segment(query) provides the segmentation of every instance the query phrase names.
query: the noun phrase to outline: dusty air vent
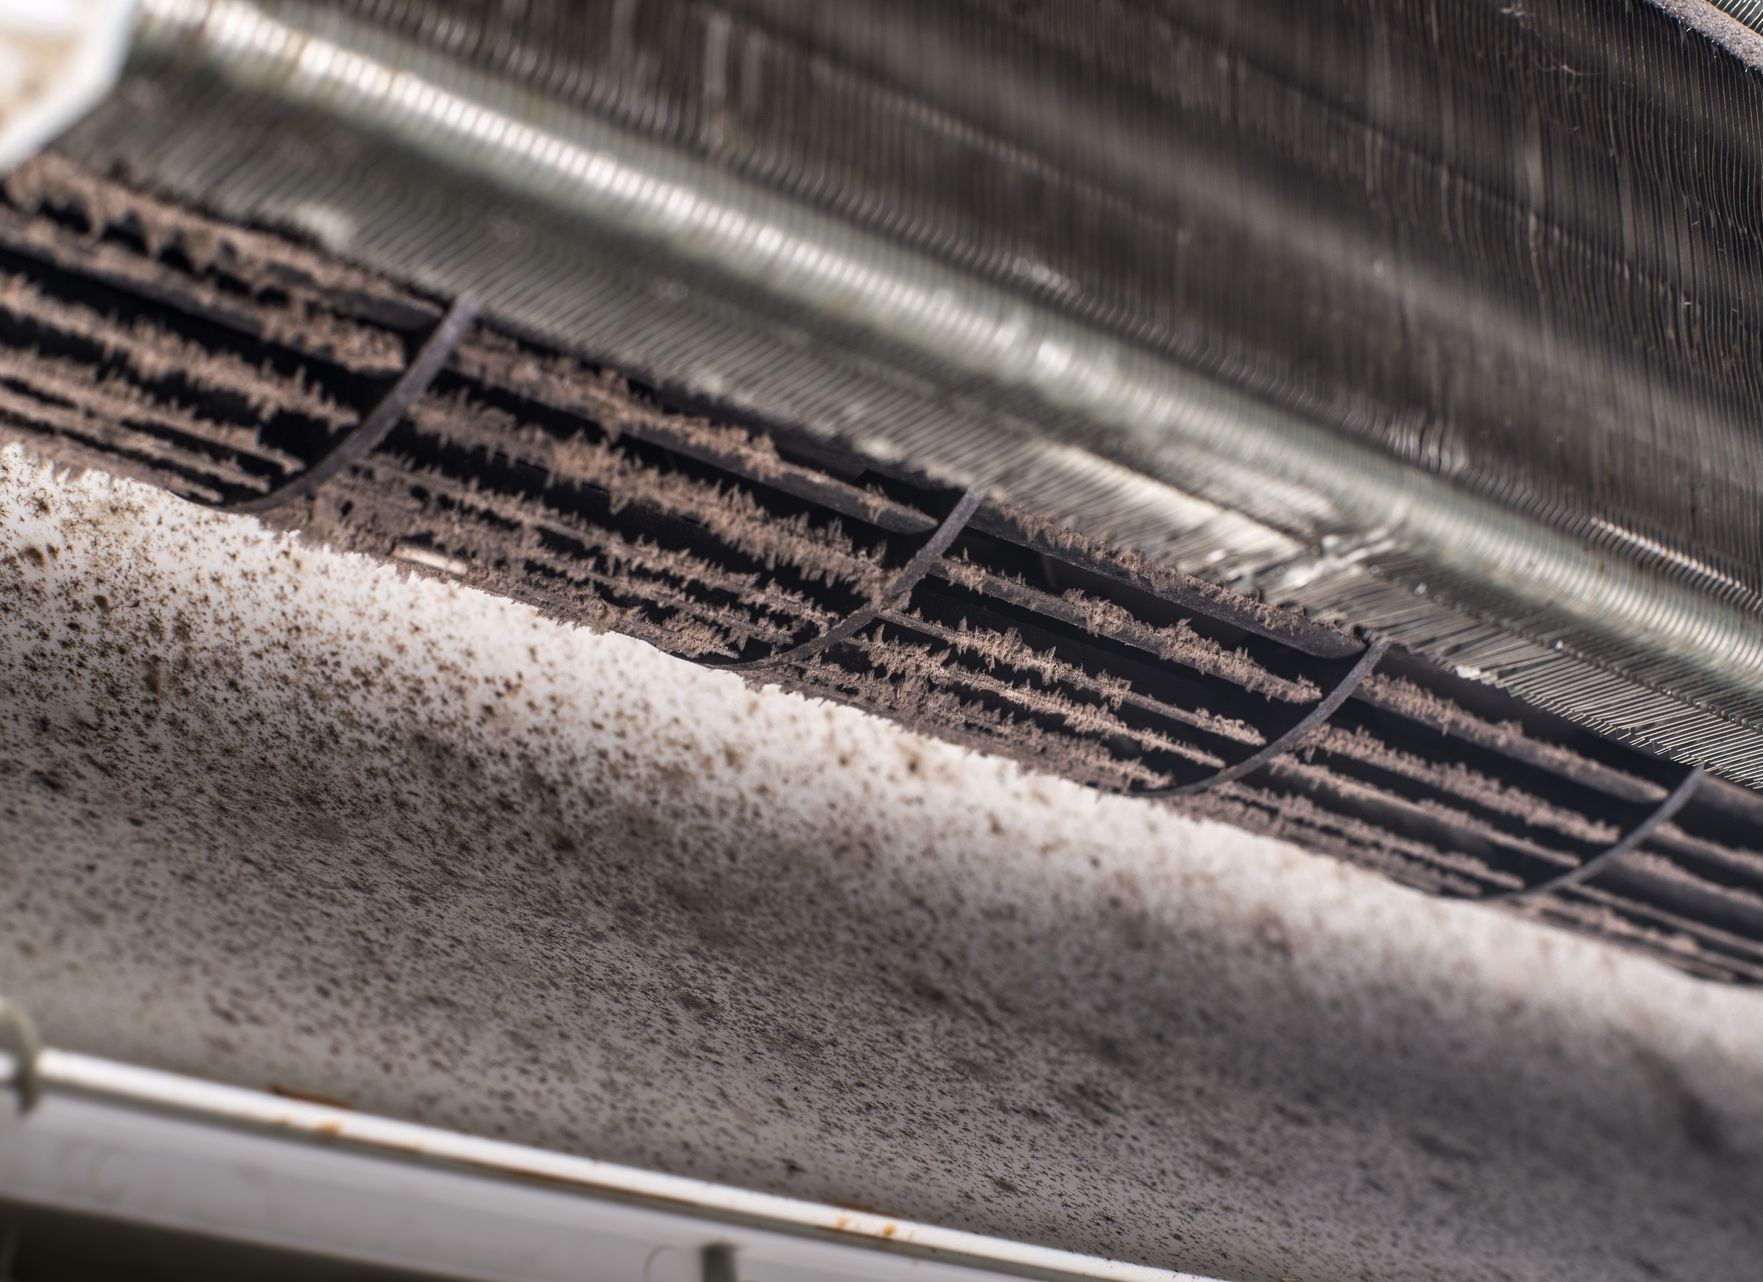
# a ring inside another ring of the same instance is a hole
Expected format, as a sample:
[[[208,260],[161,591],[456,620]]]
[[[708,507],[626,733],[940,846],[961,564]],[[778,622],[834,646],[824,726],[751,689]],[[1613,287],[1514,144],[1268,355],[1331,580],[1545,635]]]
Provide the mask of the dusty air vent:
[[[411,392],[375,453],[267,517],[333,543],[449,575],[577,622],[633,634],[675,654],[845,702],[1105,790],[1155,797],[1327,851],[1433,893],[1494,900],[1649,951],[1699,976],[1763,981],[1763,797],[1611,742],[1404,653],[1382,649],[995,506],[790,437],[676,403],[634,381],[479,324],[448,338],[445,367]],[[205,504],[266,504],[352,433],[430,341],[443,313],[434,304],[272,235],[230,228],[45,158],[12,176],[0,217],[0,420],[48,455],[135,474]]]

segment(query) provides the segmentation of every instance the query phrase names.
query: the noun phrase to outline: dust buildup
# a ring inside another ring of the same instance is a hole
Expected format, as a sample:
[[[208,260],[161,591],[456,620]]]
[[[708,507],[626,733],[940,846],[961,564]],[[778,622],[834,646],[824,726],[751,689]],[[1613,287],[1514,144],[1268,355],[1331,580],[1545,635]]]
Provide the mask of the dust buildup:
[[[1621,837],[1619,828],[1478,772],[1455,761],[1442,762],[1391,748],[1366,729],[1324,726],[1304,743],[1305,750],[1365,764],[1401,777],[1432,785],[1484,808],[1519,819],[1526,825],[1549,828],[1580,841],[1610,845]]]
[[[1471,743],[1487,747],[1530,765],[1570,778],[1581,779],[1622,799],[1651,802],[1662,801],[1669,790],[1650,780],[1612,768],[1571,749],[1529,736],[1517,721],[1496,723],[1475,715],[1466,708],[1403,678],[1374,673],[1355,691],[1355,697]]]
[[[101,178],[50,152],[30,160],[5,178],[0,221],[6,248],[197,314],[210,315],[255,336],[379,377],[396,375],[405,362],[403,346],[395,332],[337,310],[340,299],[376,313],[414,317],[437,314],[433,306],[379,278],[335,262],[282,238],[238,228]]]
[[[1230,650],[1198,634],[1185,622],[1162,626],[1149,625],[1118,604],[1072,589],[1056,595],[1034,587],[1019,576],[997,575],[967,561],[944,561],[935,572],[951,582],[1067,622],[1100,636],[1125,643],[1167,661],[1181,664],[1203,674],[1222,677],[1248,691],[1289,702],[1312,703],[1322,695],[1315,682],[1302,678],[1290,681],[1270,672],[1239,650]]]
[[[1081,665],[1061,657],[1054,646],[1039,651],[1025,642],[1018,631],[989,629],[969,625],[965,619],[955,629],[933,621],[918,611],[884,611],[882,619],[934,638],[978,659],[990,671],[1004,666],[1039,679],[1042,684],[1062,686],[1096,696],[1109,707],[1137,707],[1165,719],[1201,729],[1213,736],[1257,748],[1267,742],[1261,733],[1244,721],[1221,717],[1205,709],[1181,707],[1136,690],[1128,680],[1108,675],[1093,675]]]
[[[777,656],[872,605],[948,512],[951,497],[864,461],[824,467],[809,444],[675,405],[618,373],[479,325],[378,451],[307,498],[265,517],[316,542],[367,554],[529,604],[560,620],[629,635],[686,659],[724,661]],[[121,472],[209,504],[265,492],[309,466],[367,413],[440,314],[436,304],[274,235],[232,227],[99,178],[49,155],[11,175],[0,210],[0,430],[56,462]],[[1202,782],[1288,732],[1333,685],[1358,644],[1340,633],[1017,511],[989,505],[915,588],[847,642],[751,675],[1108,791],[1143,792]],[[1249,777],[1178,802],[1188,812],[1298,841],[1430,892],[1473,896],[1522,887],[1575,867],[1621,838],[1626,816],[1666,795],[1641,758],[1630,771],[1454,701],[1450,684],[1377,674],[1299,748]],[[1755,980],[1763,970],[1763,858],[1735,828],[1690,808],[1659,832],[1616,883],[1576,886],[1519,909],[1613,937],[1699,973]]]

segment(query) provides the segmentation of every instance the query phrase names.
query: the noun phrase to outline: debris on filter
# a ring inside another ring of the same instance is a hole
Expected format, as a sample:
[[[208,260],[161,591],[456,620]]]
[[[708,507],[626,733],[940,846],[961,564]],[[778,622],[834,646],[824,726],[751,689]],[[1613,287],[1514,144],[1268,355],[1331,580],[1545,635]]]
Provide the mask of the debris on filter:
[[[1332,631],[1284,608],[1188,574],[1168,563],[1128,546],[1109,545],[1104,549],[1095,539],[1061,523],[1013,509],[1005,522],[1038,550],[1087,562],[1100,554],[1114,574],[1129,585],[1162,596],[1185,596],[1211,602],[1239,617],[1250,619],[1276,634],[1293,628],[1320,633]]]
[[[1657,848],[1681,856],[1688,856],[1731,875],[1747,877],[1763,881],[1763,853],[1743,846],[1713,840],[1705,836],[1688,832],[1675,823],[1666,823],[1655,832],[1652,844]]]
[[[1529,736],[1517,721],[1495,723],[1475,715],[1462,705],[1430,692],[1404,678],[1373,673],[1356,690],[1356,697],[1432,728],[1571,779],[1580,780],[1626,800],[1656,802],[1663,800],[1668,789],[1650,780],[1607,766],[1566,747]]]
[[[1296,757],[1287,756],[1270,763],[1267,773],[1271,782],[1299,784],[1313,796],[1330,795],[1347,802],[1363,804],[1374,813],[1415,818],[1550,865],[1571,869],[1581,861],[1573,854],[1509,833],[1463,808],[1431,797],[1408,797]]]
[[[1324,726],[1305,740],[1299,751],[1313,751],[1365,763],[1397,775],[1437,786],[1481,807],[1519,819],[1527,825],[1551,828],[1579,841],[1608,846],[1622,836],[1614,825],[1551,803],[1533,793],[1509,786],[1456,762],[1439,762],[1389,747],[1365,729]]]
[[[1275,793],[1246,783],[1232,783],[1183,801],[1182,809],[1196,817],[1229,823],[1334,854],[1432,893],[1476,894],[1485,889],[1486,870],[1471,859],[1356,817],[1329,810],[1303,794]],[[1502,887],[1519,883],[1509,875],[1499,883]]]
[[[571,354],[543,350],[480,323],[378,451],[264,520],[312,539],[505,596],[582,626],[625,633],[687,659],[780,655],[874,603],[950,511],[951,497],[922,479],[692,408]],[[433,303],[270,233],[232,228],[45,158],[11,176],[0,212],[0,429],[54,460],[116,470],[210,503],[266,490],[307,467],[370,409],[440,314]],[[987,504],[916,586],[849,641],[742,676],[853,705],[951,741],[1117,793],[1203,783],[1288,732],[1337,684],[1358,647],[1349,637],[1014,509]],[[1659,803],[1671,789],[1656,762],[1626,747],[1560,735],[1514,699],[1411,664],[1369,675],[1331,717],[1270,766],[1176,802],[1188,812],[1302,842],[1429,892],[1472,897],[1539,884],[1620,841],[1627,816]],[[1763,979],[1763,855],[1747,845],[1752,813],[1723,792],[1661,826],[1621,874],[1517,903],[1517,910],[1619,939],[1699,974]]]
[[[608,371],[595,370],[568,356],[534,351],[505,336],[485,330],[462,347],[457,361],[463,373],[482,383],[509,388],[545,406],[570,411],[598,423],[613,442],[623,431],[640,429],[646,434],[667,433],[670,444],[694,446],[699,451],[720,455],[749,479],[764,480],[777,476],[786,466],[771,440],[697,415],[670,412],[639,399],[628,381]]]
[[[1624,872],[1653,878],[1700,895],[1726,901],[1733,907],[1763,920],[1763,894],[1752,888],[1718,881],[1702,876],[1664,854],[1642,849],[1624,864]]]
[[[332,359],[362,373],[377,376],[396,375],[406,358],[397,334],[338,313],[329,301],[341,297],[370,300],[385,310],[415,317],[433,313],[432,305],[382,279],[350,267],[279,236],[234,227],[87,172],[51,151],[40,154],[6,176],[3,189],[12,216],[4,220],[5,239],[16,249],[42,253],[59,266],[76,262],[102,279],[140,287],[150,298],[166,292],[230,320],[248,316],[260,338]]]
[[[748,490],[639,464],[614,441],[580,434],[561,438],[475,400],[464,392],[451,397],[418,399],[409,416],[418,429],[427,429],[455,446],[504,453],[513,464],[535,467],[556,487],[593,488],[605,495],[614,516],[629,505],[701,525],[721,541],[772,571],[784,563],[799,575],[828,585],[853,579],[873,594],[888,576],[877,549],[857,547],[835,522],[818,526],[810,516],[782,517],[766,510]]]
[[[832,697],[842,702],[901,721],[958,744],[996,753],[1004,743],[1011,745],[1013,756],[1037,768],[1107,790],[1153,789],[1169,785],[1171,777],[1148,767],[1141,760],[1118,757],[1100,742],[1046,730],[1035,722],[937,686],[917,675],[890,682],[873,671],[852,671],[818,655],[795,667],[798,677],[789,685],[806,693]]]
[[[992,697],[1019,714],[1039,722],[1054,721],[1079,738],[1112,737],[1130,742],[1141,752],[1175,755],[1218,770],[1225,764],[1221,757],[1165,735],[1132,727],[1102,706],[1072,698],[1068,694],[1002,679],[984,671],[953,665],[954,650],[937,651],[905,641],[887,641],[879,632],[873,639],[857,638],[849,644],[866,655],[881,678],[916,680],[930,686],[948,686]]]
[[[1267,740],[1257,729],[1240,719],[1222,717],[1205,709],[1182,708],[1136,690],[1130,681],[1120,677],[1091,675],[1079,664],[1060,657],[1055,646],[1040,651],[1030,647],[1014,629],[1002,632],[965,625],[953,629],[927,619],[919,610],[890,610],[883,613],[882,619],[934,637],[978,658],[991,671],[1002,665],[1023,673],[1034,673],[1047,685],[1060,684],[1095,695],[1112,708],[1137,707],[1163,718],[1202,729],[1211,735],[1253,747],[1261,747]]]
[[[865,595],[879,590],[888,575],[877,549],[856,546],[835,521],[819,526],[807,514],[781,519],[764,509],[750,493],[734,486],[700,481],[684,473],[643,466],[613,442],[581,434],[560,438],[461,393],[448,397],[424,397],[414,405],[408,416],[413,425],[458,448],[502,455],[513,465],[530,467],[542,473],[542,483],[561,490],[592,488],[605,496],[613,516],[630,506],[701,525],[726,544],[771,571],[785,564],[804,579],[831,584],[854,581]]]
[[[520,534],[519,553],[529,568],[542,569],[566,582],[574,575],[595,575],[617,583],[632,578],[665,591],[685,591],[695,601],[717,593],[740,602],[746,613],[728,616],[730,625],[745,628],[763,639],[780,642],[808,623],[826,623],[834,617],[830,611],[762,573],[731,570],[686,550],[664,547],[644,535],[630,540],[559,509],[534,509],[534,505],[458,480],[435,468],[411,467],[407,472],[431,499],[449,505],[461,520],[453,527],[462,529],[465,518],[482,516]],[[500,541],[491,546],[505,551]],[[778,619],[776,627],[765,620]]]
[[[444,560],[447,575],[597,630],[619,631],[665,648],[694,645],[701,651],[733,650],[739,636],[754,633],[776,637],[787,635],[744,616],[720,609],[670,585],[664,576],[595,572],[593,560],[546,551],[539,528],[510,521],[473,519],[501,501],[430,468],[400,474],[401,485],[382,486],[363,476],[341,478],[300,529],[335,546],[377,553],[386,547],[421,548],[429,553],[428,561],[404,561],[431,569]]]
[[[1019,576],[999,575],[969,561],[947,560],[936,571],[952,583],[1010,603],[1027,606],[1102,637],[1126,643],[1167,661],[1179,663],[1204,674],[1226,678],[1250,692],[1289,702],[1313,702],[1322,696],[1320,688],[1310,679],[1287,680],[1268,671],[1242,650],[1229,650],[1195,632],[1185,621],[1172,626],[1151,625],[1138,619],[1124,607],[1072,588],[1055,597],[1029,584]]]
[[[31,460],[80,475],[89,470],[125,475],[197,501],[219,502],[227,495],[223,488],[193,479],[182,470],[185,460],[179,455],[176,466],[156,462],[151,448],[137,449],[133,442],[91,423],[82,415],[13,392],[0,381],[0,443],[17,435]]]
[[[285,376],[266,361],[250,364],[235,354],[203,347],[141,317],[124,324],[85,305],[55,300],[20,275],[0,272],[0,311],[17,327],[41,332],[43,341],[95,351],[149,385],[161,386],[176,381],[194,390],[234,396],[260,420],[276,414],[297,414],[333,430],[355,424],[358,416],[297,374]],[[283,458],[289,466],[299,465],[299,458],[290,455]]]
[[[1582,883],[1557,896],[1537,909],[1538,915],[1635,946],[1661,956],[1686,969],[1703,976],[1763,982],[1763,965],[1758,964],[1752,941],[1688,921],[1671,912],[1636,903],[1590,883]]]
[[[170,432],[231,451],[233,430],[179,406],[159,403],[136,385],[113,376],[96,376],[90,368],[27,349],[15,353],[13,387],[0,386],[4,411],[22,425],[33,425],[57,437],[68,437],[90,448],[107,449],[160,466],[182,464],[223,485],[252,489],[261,487],[260,479],[228,457],[210,454],[193,464],[190,452],[165,442],[158,433]],[[23,384],[28,391],[13,390]]]

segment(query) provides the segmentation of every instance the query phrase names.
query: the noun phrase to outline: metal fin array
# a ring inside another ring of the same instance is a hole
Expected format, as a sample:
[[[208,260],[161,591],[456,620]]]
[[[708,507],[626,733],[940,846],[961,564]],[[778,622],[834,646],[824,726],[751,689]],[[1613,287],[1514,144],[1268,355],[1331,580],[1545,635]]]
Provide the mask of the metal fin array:
[[[848,456],[673,400],[616,373],[479,325],[375,455],[270,518],[324,541],[457,578],[572,621],[631,634],[687,659],[728,664],[788,652],[866,609],[876,618],[845,641],[765,669],[760,678],[852,704],[928,732],[1107,790],[1138,794],[1200,784],[1283,738],[1334,690],[1349,691],[1340,706],[1269,764],[1180,800],[1185,809],[1291,838],[1434,893],[1480,897],[1542,884],[1608,850],[1651,818],[1683,779],[1682,768],[1596,735],[1397,649],[1360,672],[1361,641],[994,504],[981,507],[907,594],[886,591],[955,507],[956,495]],[[0,217],[0,426],[54,458],[126,472],[206,503],[267,494],[326,453],[377,401],[441,316],[435,304],[272,234],[238,229],[127,190],[49,155],[11,176]],[[1520,910],[1641,948],[1700,976],[1763,982],[1763,796],[1710,778],[1637,849],[1583,882],[1519,900]]]

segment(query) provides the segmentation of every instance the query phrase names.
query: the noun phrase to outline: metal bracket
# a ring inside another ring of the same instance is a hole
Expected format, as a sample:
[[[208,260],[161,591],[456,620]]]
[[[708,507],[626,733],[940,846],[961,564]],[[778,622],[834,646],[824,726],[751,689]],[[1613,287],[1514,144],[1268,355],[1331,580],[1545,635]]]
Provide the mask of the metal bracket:
[[[701,665],[731,671],[752,671],[805,659],[852,637],[907,595],[932,569],[962,531],[983,501],[983,493],[977,489],[965,490],[953,509],[919,548],[911,559],[875,599],[814,638],[751,660],[699,659]]]
[[[11,1086],[18,1097],[20,1114],[28,1114],[40,1100],[41,1086],[37,1072],[37,1059],[43,1047],[33,1021],[23,1007],[0,997],[0,1051],[9,1055],[13,1061]]]
[[[347,466],[363,458],[382,442],[418,397],[424,393],[445,366],[481,308],[475,296],[467,292],[456,297],[407,367],[371,410],[328,451],[308,467],[263,494],[205,505],[228,513],[253,514],[267,511],[310,495]]]

